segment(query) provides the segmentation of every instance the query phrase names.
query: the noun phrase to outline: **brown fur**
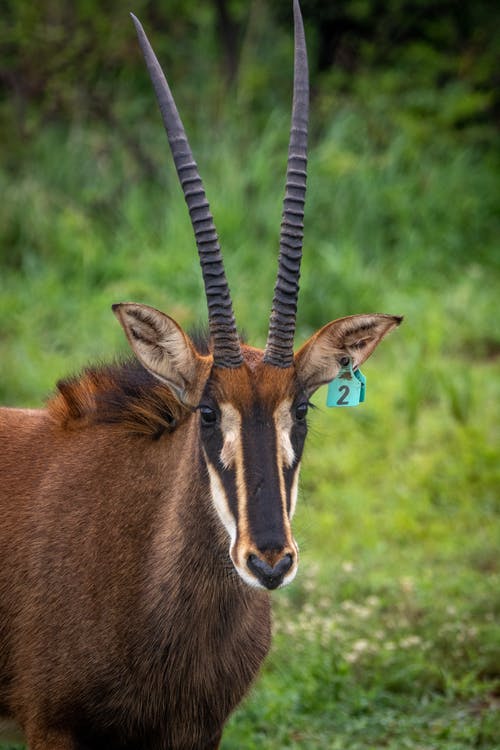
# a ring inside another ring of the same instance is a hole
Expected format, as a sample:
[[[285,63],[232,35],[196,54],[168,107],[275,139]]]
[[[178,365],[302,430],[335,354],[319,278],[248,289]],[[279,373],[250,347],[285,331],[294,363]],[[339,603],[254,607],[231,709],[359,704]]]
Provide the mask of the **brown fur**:
[[[191,411],[180,404],[168,387],[162,384],[134,359],[120,364],[88,368],[79,376],[59,381],[56,394],[48,402],[48,412],[55,422],[67,429],[77,429],[95,424],[120,424],[126,431],[152,437],[158,437],[165,432],[172,432],[180,422],[186,419]]]
[[[329,323],[300,348],[292,368],[279,368],[263,363],[262,351],[243,345],[244,365],[235,369],[211,368],[211,356],[199,353],[176,322],[151,308],[121,304],[120,317],[136,327],[132,342],[157,378],[137,363],[87,369],[80,377],[62,381],[46,410],[0,409],[0,719],[15,719],[25,732],[32,750],[216,750],[225,721],[251,684],[270,646],[270,616],[267,592],[244,583],[248,554],[254,555],[252,538],[238,540],[243,558],[231,563],[227,533],[213,503],[204,455],[212,443],[201,441],[199,397],[230,405],[247,425],[241,439],[262,464],[241,467],[236,481],[245,481],[263,515],[253,519],[256,549],[271,567],[286,551],[293,560],[294,548],[284,505],[279,511],[284,531],[278,543],[268,537],[267,523],[279,527],[272,499],[260,506],[260,488],[271,482],[279,462],[271,463],[263,476],[262,427],[286,403],[291,426],[294,422],[292,403],[336,375],[343,356],[360,365],[379,342],[401,319],[390,315],[354,316]],[[295,424],[298,464],[306,433]],[[243,520],[251,507],[237,509]],[[170,381],[175,393],[156,378]]]
[[[224,721],[251,684],[268,649],[270,638],[268,594],[245,585],[237,575],[228,556],[226,535],[216,518],[206,487],[206,471],[200,458],[197,438],[198,415],[178,405],[168,388],[133,367],[88,369],[81,378],[63,382],[46,410],[0,409],[0,648],[0,717],[14,717],[25,731],[31,750],[85,748],[113,750],[168,749],[202,750],[217,747]]]
[[[225,721],[255,677],[271,643],[268,590],[291,581],[297,569],[297,553],[288,518],[307,429],[304,409],[313,390],[335,377],[346,355],[358,367],[399,319],[389,316],[357,316],[330,323],[308,341],[293,360],[292,343],[298,286],[297,251],[301,243],[305,177],[301,171],[306,158],[307,72],[305,43],[298,1],[294,2],[296,69],[288,178],[283,214],[278,279],[266,353],[238,344],[229,294],[208,204],[169,91],[158,77],[157,63],[138,20],[134,20],[158,97],[197,240],[206,291],[215,357],[198,350],[174,319],[146,305],[125,301],[112,307],[140,364],[87,369],[80,377],[61,381],[46,410],[0,409],[0,718],[14,721],[25,731],[30,750],[217,750]],[[276,416],[284,411],[291,457],[287,463]],[[217,422],[232,412],[240,429],[236,439]],[[234,469],[220,461],[225,447],[234,445]]]

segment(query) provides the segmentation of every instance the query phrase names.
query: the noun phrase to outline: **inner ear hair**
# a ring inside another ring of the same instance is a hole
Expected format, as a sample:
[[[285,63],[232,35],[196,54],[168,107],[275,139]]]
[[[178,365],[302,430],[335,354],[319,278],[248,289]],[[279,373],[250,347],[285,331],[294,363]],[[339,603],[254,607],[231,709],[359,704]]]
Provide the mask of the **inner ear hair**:
[[[131,347],[139,360],[148,371],[171,388],[180,401],[190,406],[195,405],[210,369],[211,357],[205,357],[198,354],[189,338],[175,320],[152,307],[135,303],[121,303],[113,306],[113,311],[124,329]]]
[[[366,314],[350,316],[330,322],[314,334],[301,348],[295,356],[295,365],[300,379],[306,391],[311,394],[320,386],[329,382],[336,377],[345,357],[349,357],[355,367],[359,367],[371,354],[384,336],[401,323],[403,317],[381,314]]]

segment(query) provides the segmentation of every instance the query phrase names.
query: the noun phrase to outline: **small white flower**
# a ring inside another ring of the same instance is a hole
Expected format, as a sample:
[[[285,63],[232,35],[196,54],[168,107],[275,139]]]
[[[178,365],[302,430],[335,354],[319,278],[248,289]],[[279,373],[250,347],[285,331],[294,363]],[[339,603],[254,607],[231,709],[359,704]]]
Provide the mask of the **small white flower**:
[[[399,583],[401,588],[404,593],[412,593],[414,590],[414,579],[409,576],[405,576],[400,579]]]
[[[358,639],[358,640],[354,642],[352,647],[354,652],[361,653],[365,651],[369,648],[369,642],[365,639]]]
[[[410,635],[405,638],[400,640],[399,644],[401,648],[409,648],[421,645],[422,641],[420,637],[415,635]]]

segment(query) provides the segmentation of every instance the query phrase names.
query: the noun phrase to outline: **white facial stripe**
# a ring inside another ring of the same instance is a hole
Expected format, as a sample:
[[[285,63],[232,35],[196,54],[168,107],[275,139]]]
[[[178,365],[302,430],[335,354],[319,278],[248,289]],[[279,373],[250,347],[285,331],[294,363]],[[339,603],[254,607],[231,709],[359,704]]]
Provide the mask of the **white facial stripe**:
[[[211,493],[214,504],[225,527],[230,537],[230,556],[240,576],[248,585],[260,588],[261,584],[257,580],[236,558],[235,545],[237,534],[237,529],[235,520],[229,508],[227,497],[219,477],[216,471],[209,461],[205,452],[205,458],[210,480]]]
[[[228,468],[232,467],[237,458],[238,454],[241,454],[241,417],[238,411],[229,403],[220,404],[221,416],[221,429],[224,440],[220,458],[224,468]]]
[[[230,555],[234,565],[241,577],[248,585],[259,588],[264,588],[252,574],[247,569],[244,560],[243,562],[238,559],[238,551],[236,546],[237,532],[237,528],[235,520],[230,510],[227,496],[219,477],[216,471],[209,461],[205,451],[204,454],[209,475],[212,498],[218,513],[230,537]]]
[[[291,431],[293,426],[293,422],[291,414],[291,399],[287,399],[278,406],[274,413],[274,418],[276,430],[276,437],[283,464],[288,468],[294,464],[295,454],[291,442]]]
[[[279,479],[280,493],[283,515],[283,521],[285,533],[289,546],[294,546],[294,542],[291,530],[287,508],[287,501],[285,481],[283,468],[291,466],[295,457],[290,438],[290,434],[293,424],[290,410],[291,406],[291,399],[287,399],[279,404],[274,413],[274,417],[276,436],[276,456]]]
[[[211,492],[212,498],[217,511],[231,539],[231,546],[233,546],[236,539],[237,532],[235,519],[230,510],[228,500],[224,488],[216,471],[209,461],[204,451],[206,464],[209,476]]]
[[[298,483],[300,471],[300,461],[295,470],[294,475],[290,492],[290,518],[292,518],[295,512],[297,500],[298,492]]]
[[[221,463],[225,469],[231,468],[236,458],[239,445],[239,436],[236,432],[230,431],[224,435],[225,436],[222,450],[220,456]]]
[[[255,580],[246,569],[246,553],[250,544],[248,531],[247,502],[247,491],[245,480],[243,452],[241,436],[242,421],[239,411],[229,402],[220,403],[221,419],[221,429],[224,440],[223,448],[221,452],[221,461],[226,468],[234,468],[236,476],[236,487],[238,507],[238,517],[236,540],[232,542],[230,551],[233,562],[244,580],[248,583],[255,584]]]
[[[281,430],[281,445],[284,464],[288,468],[292,466],[295,458],[295,454],[291,442],[289,432],[285,430]]]

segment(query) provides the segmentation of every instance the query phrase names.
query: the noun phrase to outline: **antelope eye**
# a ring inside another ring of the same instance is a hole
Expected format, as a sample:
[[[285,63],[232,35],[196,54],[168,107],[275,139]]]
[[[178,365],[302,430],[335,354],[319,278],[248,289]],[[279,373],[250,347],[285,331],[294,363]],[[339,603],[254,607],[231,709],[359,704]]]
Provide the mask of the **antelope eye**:
[[[297,420],[300,421],[304,420],[307,414],[308,408],[308,404],[305,402],[298,405],[297,406],[295,410],[295,415]]]
[[[217,414],[215,410],[209,407],[205,406],[200,407],[201,420],[203,424],[208,425],[214,425],[217,419]]]

